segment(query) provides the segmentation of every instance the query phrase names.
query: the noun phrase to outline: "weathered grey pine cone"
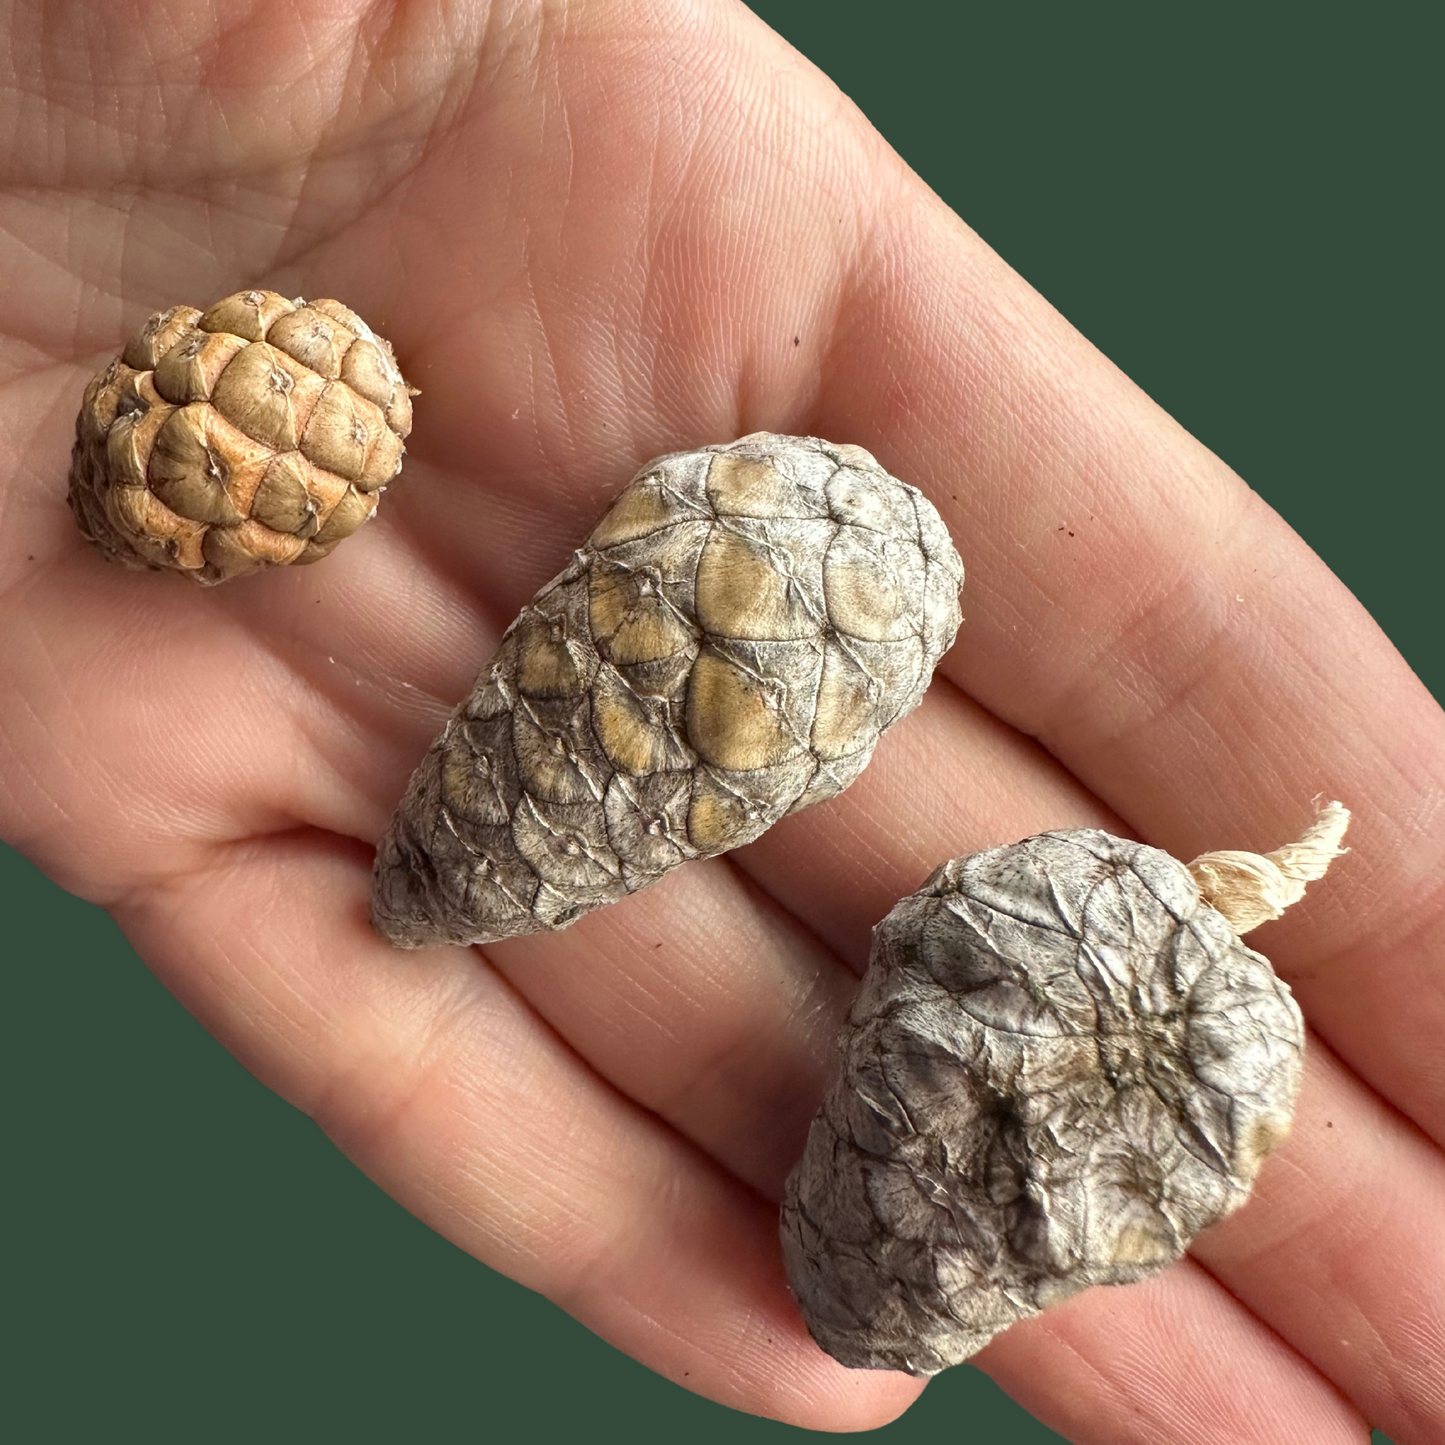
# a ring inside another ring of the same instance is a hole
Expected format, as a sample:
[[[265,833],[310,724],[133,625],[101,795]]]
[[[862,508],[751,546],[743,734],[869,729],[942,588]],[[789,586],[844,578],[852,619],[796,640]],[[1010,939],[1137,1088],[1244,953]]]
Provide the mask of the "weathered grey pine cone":
[[[371,916],[380,933],[400,946],[486,941],[565,925],[662,877],[682,862],[725,852],[757,837],[781,817],[841,792],[865,766],[882,731],[916,706],[958,627],[962,564],[935,509],[916,489],[888,475],[865,450],[809,439],[758,433],[733,443],[660,457],[637,474],[566,568],[523,611],[415,773],[376,858]]]
[[[399,471],[412,416],[411,395],[387,343],[337,300],[288,300],[273,291],[247,290],[227,297],[204,312],[182,305],[152,315],[124,351],[88,384],[78,418],[68,500],[82,530],[109,558],[129,567],[179,571],[202,584],[213,584],[267,566],[318,561],[373,514],[380,493]]]
[[[1301,1077],[1304,1024],[1289,989],[1201,897],[1188,868],[1159,850],[1090,829],[1052,833],[950,862],[876,928],[871,961],[840,1041],[841,1065],[786,1188],[780,1229],[790,1283],[814,1339],[844,1365],[929,1374],[968,1358],[1009,1325],[1091,1285],[1137,1281],[1178,1259],[1198,1232],[1244,1202],[1266,1152],[1287,1134]]]

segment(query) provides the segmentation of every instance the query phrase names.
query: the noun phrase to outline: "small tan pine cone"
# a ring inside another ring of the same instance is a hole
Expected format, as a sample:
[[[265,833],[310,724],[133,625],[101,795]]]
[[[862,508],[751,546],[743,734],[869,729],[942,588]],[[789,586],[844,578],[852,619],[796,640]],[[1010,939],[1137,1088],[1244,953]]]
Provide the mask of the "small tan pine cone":
[[[183,305],[153,314],[123,352],[88,384],[80,412],[70,474],[69,502],[83,532],[106,556],[128,567],[179,571],[206,586],[270,566],[318,561],[373,514],[380,494],[399,472],[412,419],[411,396],[388,343],[347,307],[334,300],[290,300],[270,290],[245,290],[221,300],[204,313]]]

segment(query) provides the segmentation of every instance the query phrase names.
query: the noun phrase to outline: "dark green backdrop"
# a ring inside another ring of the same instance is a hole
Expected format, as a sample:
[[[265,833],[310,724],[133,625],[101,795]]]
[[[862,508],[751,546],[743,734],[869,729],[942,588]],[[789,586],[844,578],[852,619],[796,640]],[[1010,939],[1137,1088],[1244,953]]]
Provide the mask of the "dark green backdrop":
[[[1444,514],[1433,424],[1438,411],[1436,255],[1428,96],[1439,38],[1426,5],[1072,3],[768,0],[754,8],[837,79],[927,180],[1086,334],[1279,508],[1351,586],[1439,696],[1445,675],[1435,591]],[[150,978],[105,916],[56,890],[13,853],[0,853],[7,1122],[5,1311],[19,1328],[7,1353],[6,1434],[18,1441],[281,1442],[638,1439],[755,1442],[803,1435],[701,1402],[628,1361],[541,1300],[492,1274],[410,1219],[338,1155],[308,1121],[253,1082]],[[880,1433],[892,1443],[943,1439],[1006,1445],[1056,1440],[967,1366],[939,1378],[908,1417]]]

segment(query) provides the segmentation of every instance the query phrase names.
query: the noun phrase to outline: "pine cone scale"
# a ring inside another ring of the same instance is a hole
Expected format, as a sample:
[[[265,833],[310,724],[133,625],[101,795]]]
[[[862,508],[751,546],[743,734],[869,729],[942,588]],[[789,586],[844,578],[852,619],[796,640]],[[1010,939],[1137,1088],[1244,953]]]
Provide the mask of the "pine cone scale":
[[[153,371],[159,361],[172,347],[188,338],[202,317],[194,307],[178,306],[153,315],[127,346],[121,357],[128,367],[141,372]]]

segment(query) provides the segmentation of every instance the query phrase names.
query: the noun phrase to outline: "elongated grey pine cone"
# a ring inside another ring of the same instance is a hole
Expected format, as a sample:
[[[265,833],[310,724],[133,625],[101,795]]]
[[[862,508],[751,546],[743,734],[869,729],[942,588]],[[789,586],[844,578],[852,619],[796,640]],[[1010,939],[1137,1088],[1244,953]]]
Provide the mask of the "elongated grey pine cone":
[[[861,448],[761,432],[733,443],[663,456],[639,471],[568,565],[523,611],[416,771],[376,858],[372,918],[382,935],[401,946],[489,941],[569,924],[589,911],[635,892],[687,860],[717,855],[755,839],[783,815],[840,793],[866,765],[882,731],[916,706],[958,627],[962,564],[935,509],[916,489],[890,476]]]
[[[1244,1202],[1266,1152],[1288,1133],[1301,1076],[1304,1026],[1289,989],[1201,898],[1187,867],[1158,850],[1090,829],[1051,833],[948,863],[876,928],[870,965],[840,1041],[842,1064],[786,1187],[780,1226],[790,1283],[815,1340],[844,1365],[928,1375],[970,1357],[1002,1329],[1090,1285],[1135,1282],[1178,1259],[1198,1232]]]

